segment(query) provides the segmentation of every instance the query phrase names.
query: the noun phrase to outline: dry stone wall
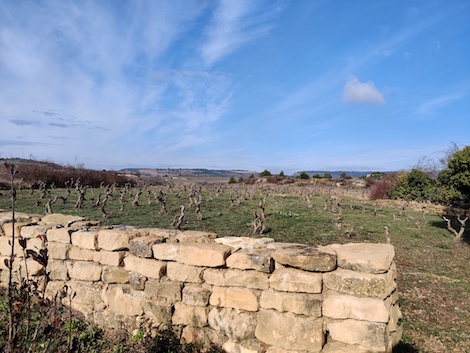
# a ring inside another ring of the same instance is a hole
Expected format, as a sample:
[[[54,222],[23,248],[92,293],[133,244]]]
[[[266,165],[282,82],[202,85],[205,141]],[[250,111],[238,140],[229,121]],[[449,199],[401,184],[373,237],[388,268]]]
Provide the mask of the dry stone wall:
[[[179,333],[182,341],[202,344],[206,348],[213,344],[223,347],[226,352],[263,353],[305,353],[309,352],[342,353],[391,352],[401,337],[402,329],[399,323],[401,316],[395,279],[397,272],[394,262],[394,247],[388,244],[352,244],[315,247],[297,244],[277,243],[268,238],[227,237],[218,239],[215,233],[124,227],[101,227],[98,222],[91,222],[78,217],[55,214],[43,216],[16,214],[15,234],[27,240],[27,248],[38,250],[48,247],[48,263],[45,269],[31,258],[25,258],[20,244],[14,244],[17,255],[14,262],[15,278],[24,275],[26,264],[30,276],[49,277],[44,284],[45,295],[52,298],[61,293],[65,285],[76,293],[70,305],[90,320],[101,326],[111,328],[125,325],[130,331],[143,327],[171,327]],[[8,271],[4,263],[11,253],[10,241],[12,232],[11,213],[0,213],[1,234],[0,239],[0,278],[4,286],[8,281]]]

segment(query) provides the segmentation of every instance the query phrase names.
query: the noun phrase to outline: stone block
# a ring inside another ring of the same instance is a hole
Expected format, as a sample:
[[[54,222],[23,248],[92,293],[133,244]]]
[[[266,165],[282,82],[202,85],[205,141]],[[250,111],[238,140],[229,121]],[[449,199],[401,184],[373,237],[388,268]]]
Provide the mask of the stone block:
[[[65,260],[68,259],[68,253],[70,248],[70,244],[52,242],[48,244],[48,255],[49,259]]]
[[[69,244],[71,241],[70,236],[70,232],[68,229],[64,228],[52,228],[47,231],[47,235],[46,235],[48,242],[57,242]]]
[[[311,352],[320,352],[325,341],[325,336],[323,332],[323,320],[305,316],[301,316],[290,313],[280,313],[275,310],[263,310],[258,311],[258,322],[255,333],[257,339],[267,344],[282,348],[288,350],[297,350]]]
[[[65,261],[59,260],[55,260],[49,259],[46,269],[46,271],[48,274],[49,279],[53,281],[66,281],[69,279],[67,267]]]
[[[76,231],[71,234],[71,243],[76,246],[78,246],[85,249],[96,250],[97,250],[97,240],[98,232],[94,231],[84,231],[78,230],[80,231]]]
[[[124,262],[126,270],[140,273],[144,276],[151,278],[158,279],[162,277],[165,273],[166,269],[166,263],[158,260],[141,258],[129,254],[129,255],[125,257]]]
[[[178,282],[170,281],[160,281],[153,279],[148,279],[145,284],[145,288],[144,290],[146,294],[153,297],[161,299],[165,299],[170,302],[174,302],[181,301],[182,297],[182,284]]]
[[[158,326],[161,325],[171,324],[172,318],[172,305],[163,305],[152,300],[146,300],[141,302],[145,315],[152,320],[154,324]]]
[[[147,297],[139,293],[143,292],[133,292],[127,289],[116,285],[114,285],[109,288],[103,293],[103,300],[110,310],[114,312],[119,315],[128,316],[135,316],[142,315],[144,311],[143,310],[142,303],[147,301]]]
[[[103,229],[98,232],[97,240],[98,244],[98,249],[110,251],[128,250],[129,246],[129,235],[127,230],[111,229]]]
[[[247,339],[251,339],[255,337],[255,331],[257,323],[257,314],[252,312],[245,312],[234,309],[213,307],[209,313],[208,320],[210,327],[220,334],[227,336],[231,341],[239,342]]]
[[[82,281],[99,281],[101,278],[102,266],[96,263],[83,261],[75,261],[67,264],[69,265],[68,272],[71,279]]]
[[[336,319],[353,319],[376,322],[380,322],[384,323],[388,322],[390,314],[390,299],[383,300],[378,298],[360,298],[348,295],[332,294],[328,293],[324,299],[323,304],[323,316]]]
[[[96,251],[95,250],[85,249],[81,247],[72,245],[69,249],[68,254],[68,258],[72,260],[87,261],[93,261],[96,255]]]
[[[269,277],[267,274],[252,270],[245,271],[234,269],[205,269],[203,277],[206,283],[217,286],[233,286],[265,290],[269,288]]]
[[[232,287],[213,287],[209,302],[211,305],[223,307],[227,307],[231,308],[244,310],[249,311],[259,311],[259,306],[258,297],[254,291],[249,289],[244,288]]]
[[[243,270],[254,270],[266,273],[271,273],[274,269],[274,260],[272,257],[272,251],[264,249],[242,249],[244,250],[239,250],[233,253],[226,259],[226,263],[227,267],[232,268]]]
[[[324,282],[325,287],[339,293],[362,297],[370,297],[384,299],[391,294],[396,287],[394,271],[390,270],[386,273],[382,274],[371,274],[352,271],[339,268],[333,272],[323,274]]]
[[[190,283],[202,283],[203,279],[204,267],[199,267],[187,265],[182,264],[174,262],[167,262],[167,275],[171,280],[176,281]]]
[[[306,293],[321,293],[322,289],[322,274],[309,272],[291,268],[283,268],[279,269],[276,269],[269,278],[270,286],[273,289],[280,291]]]
[[[393,332],[398,330],[399,328],[399,323],[401,318],[402,320],[402,314],[398,304],[393,304],[390,310],[390,318],[388,327],[388,331]]]
[[[189,265],[197,266],[214,267],[225,266],[225,259],[229,256],[231,249],[230,247],[213,243],[180,243],[177,256],[177,262]]]
[[[15,237],[19,237],[21,234],[21,229],[25,226],[31,225],[30,224],[29,220],[25,222],[15,222],[15,225],[13,229],[13,223],[7,223],[3,225],[3,228],[4,236],[9,238],[10,239],[11,239],[14,229]]]
[[[322,298],[320,294],[313,294],[295,293],[281,292],[270,290],[268,291],[262,291],[260,299],[260,307],[263,309],[275,309],[280,312],[288,312],[310,316],[316,318],[322,317]]]
[[[194,327],[202,327],[207,326],[208,322],[208,307],[193,306],[187,305],[180,302],[176,302],[174,306],[174,312],[172,318],[172,323],[175,325],[188,325]]]
[[[53,213],[55,214],[49,214],[41,218],[41,223],[43,223],[47,225],[56,225],[60,226],[67,227],[74,223],[78,221],[82,221],[86,220],[83,217],[71,215],[65,215],[57,213]]]
[[[327,321],[327,329],[331,338],[335,341],[346,343],[346,344],[357,345],[361,348],[373,351],[385,352],[388,346],[387,327],[386,323],[379,323],[349,319],[344,320],[337,320]]]
[[[182,295],[182,301],[184,304],[196,306],[207,306],[209,302],[209,299],[211,292],[210,290],[193,285],[187,285],[183,288]]]
[[[147,280],[147,277],[146,277],[141,274],[136,272],[130,271],[129,274],[129,283],[132,289],[137,291],[139,290],[141,291],[145,289],[145,284]]]
[[[337,261],[340,268],[361,272],[371,273],[376,274],[388,272],[394,258],[394,247],[390,244],[378,244],[362,243],[358,244],[332,245],[330,246],[337,252]]]
[[[121,251],[108,251],[103,250],[95,252],[93,259],[93,261],[97,262],[103,265],[116,266],[122,266],[124,257],[126,253],[127,252]]]
[[[213,239],[217,238],[217,234],[213,232],[199,231],[191,230],[187,230],[189,231],[184,231],[179,233],[175,235],[178,242],[183,243],[207,243],[212,242]]]
[[[152,258],[153,256],[152,246],[158,243],[163,243],[166,239],[166,237],[159,235],[149,235],[147,236],[135,238],[129,241],[129,252],[134,255],[138,257],[148,258]]]
[[[209,352],[213,351],[214,346],[221,347],[223,343],[222,338],[217,332],[209,327],[199,327],[185,326],[182,331],[181,340],[183,343],[194,344],[198,345],[201,349],[201,352]]]
[[[112,284],[113,283],[117,283],[121,284],[128,283],[129,281],[129,272],[125,270],[125,269],[121,267],[110,266],[107,266],[103,267],[102,275],[102,279],[104,283]]]
[[[322,353],[371,353],[370,349],[363,348],[357,345],[352,345],[340,342],[331,341],[326,344],[323,348]]]
[[[232,248],[232,252],[235,252],[241,249],[246,250],[260,249],[265,248],[266,244],[274,243],[274,239],[270,238],[261,238],[241,237],[237,237],[229,236],[231,237],[218,238],[213,241],[215,242],[224,245],[230,246]]]
[[[283,247],[279,248],[272,253],[274,260],[285,266],[288,266],[311,272],[324,272],[333,271],[336,267],[336,256],[330,252],[321,251],[317,247],[302,245],[295,245],[297,246]]]
[[[266,345],[259,341],[255,339],[251,339],[249,340],[245,340],[241,342],[237,342],[229,340],[223,344],[222,349],[227,353],[266,353]]]
[[[152,246],[153,256],[155,259],[165,261],[176,261],[178,253],[179,245],[178,243],[163,243],[159,244],[156,244]]]
[[[21,237],[29,239],[32,238],[36,238],[40,236],[45,236],[48,229],[52,228],[54,226],[50,225],[29,225],[27,226],[23,226],[21,229]]]

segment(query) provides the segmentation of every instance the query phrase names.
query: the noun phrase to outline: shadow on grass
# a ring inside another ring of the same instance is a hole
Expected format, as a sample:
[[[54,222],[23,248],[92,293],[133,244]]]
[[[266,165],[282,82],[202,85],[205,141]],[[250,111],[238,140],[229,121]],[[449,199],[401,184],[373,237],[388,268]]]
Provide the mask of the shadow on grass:
[[[392,352],[395,353],[417,353],[420,351],[413,346],[413,345],[406,343],[401,342],[396,346],[395,346]]]

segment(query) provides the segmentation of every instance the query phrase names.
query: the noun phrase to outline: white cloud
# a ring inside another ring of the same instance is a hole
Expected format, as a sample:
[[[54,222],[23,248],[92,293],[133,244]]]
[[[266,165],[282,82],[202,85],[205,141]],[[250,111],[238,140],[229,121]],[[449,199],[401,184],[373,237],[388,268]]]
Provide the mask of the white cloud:
[[[200,50],[203,61],[209,66],[236,50],[243,45],[268,33],[270,29],[269,20],[282,8],[276,4],[262,7],[260,1],[250,0],[219,0],[218,5],[213,14],[212,23],[206,29],[206,34],[207,38]]]
[[[355,76],[351,76],[348,80],[344,86],[343,94],[343,98],[345,101],[359,103],[363,103],[382,104],[386,102],[382,94],[375,86],[371,81],[364,82],[360,82]]]
[[[460,99],[466,95],[465,93],[460,93],[452,95],[447,95],[439,97],[424,101],[418,106],[417,111],[420,114],[427,114],[434,113],[438,109],[448,105]]]

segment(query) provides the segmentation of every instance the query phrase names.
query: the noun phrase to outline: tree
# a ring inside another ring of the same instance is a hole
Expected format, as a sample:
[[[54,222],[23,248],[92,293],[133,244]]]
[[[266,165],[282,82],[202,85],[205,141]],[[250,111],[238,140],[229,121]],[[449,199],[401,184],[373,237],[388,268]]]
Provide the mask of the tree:
[[[272,176],[271,172],[266,169],[264,171],[260,173],[260,177],[263,177]]]
[[[439,183],[442,185],[447,192],[444,198],[448,201],[457,201],[470,202],[470,146],[463,147],[463,149],[456,151],[448,161],[447,168],[440,172],[438,178]]]
[[[244,179],[241,175],[238,180],[238,183],[243,183],[244,181]]]
[[[329,173],[325,173],[323,176],[324,179],[332,179],[332,175]]]
[[[304,171],[300,173],[299,178],[305,180],[309,179],[309,175]]]
[[[234,177],[232,177],[230,178],[228,183],[230,184],[234,184],[237,183],[237,182]]]
[[[282,170],[279,174],[280,177],[284,177],[285,175],[283,171]]]

